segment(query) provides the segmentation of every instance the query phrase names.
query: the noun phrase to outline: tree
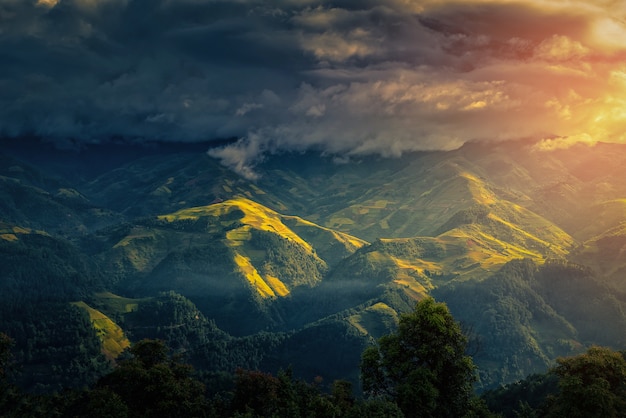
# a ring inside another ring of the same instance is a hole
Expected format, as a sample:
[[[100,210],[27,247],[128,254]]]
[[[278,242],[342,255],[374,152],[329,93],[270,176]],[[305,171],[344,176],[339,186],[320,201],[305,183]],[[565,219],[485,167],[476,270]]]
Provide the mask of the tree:
[[[559,378],[559,394],[554,397],[550,405],[548,416],[555,417],[567,416],[572,418],[581,417],[602,417],[606,418],[626,416],[626,360],[623,354],[606,348],[594,346],[588,349],[586,353],[578,356],[557,359],[558,365],[552,370]]]
[[[8,414],[9,409],[19,403],[19,395],[15,386],[9,383],[8,375],[12,360],[12,356],[11,349],[14,343],[12,339],[4,333],[0,332],[0,411],[6,411]]]
[[[344,416],[347,411],[351,409],[355,402],[355,400],[352,391],[352,385],[349,381],[343,380],[336,380],[333,384],[331,390],[331,397],[332,401],[339,409]]]
[[[156,340],[142,340],[129,349],[133,357],[122,361],[116,369],[98,382],[98,388],[103,391],[99,394],[121,399],[122,403],[128,406],[128,416],[151,417],[186,417],[190,416],[201,417],[208,414],[208,406],[204,393],[204,386],[197,380],[192,377],[192,368],[168,357],[168,349],[162,341]],[[99,402],[103,396],[91,399],[92,404]]]
[[[10,365],[12,360],[12,356],[11,349],[14,344],[13,340],[5,334],[0,332],[0,381],[4,382],[7,377],[8,371]]]
[[[233,397],[232,404],[236,413],[253,413],[259,416],[270,416],[276,413],[279,394],[280,380],[268,373],[238,369],[236,372],[236,383]]]
[[[97,389],[87,390],[77,394],[75,399],[68,404],[62,411],[60,415],[78,417],[101,418],[115,417],[116,418],[125,418],[129,416],[128,406],[124,402],[118,394],[107,388],[95,388]],[[72,396],[72,392],[63,394],[67,397]],[[56,404],[61,404],[64,402],[59,402]]]
[[[279,372],[277,378],[267,373],[238,369],[236,373],[236,385],[231,403],[233,416],[260,417],[326,417],[341,416],[341,408],[333,403],[333,399],[322,394],[317,386],[306,383],[300,380],[294,380],[290,369]]]
[[[371,396],[387,397],[396,402],[406,417],[458,417],[467,415],[472,408],[472,385],[476,379],[475,367],[471,358],[465,354],[467,340],[444,303],[438,303],[432,298],[426,298],[418,303],[412,313],[402,315],[396,332],[379,338],[377,345],[367,348],[363,353],[361,366],[362,380],[364,391]]]

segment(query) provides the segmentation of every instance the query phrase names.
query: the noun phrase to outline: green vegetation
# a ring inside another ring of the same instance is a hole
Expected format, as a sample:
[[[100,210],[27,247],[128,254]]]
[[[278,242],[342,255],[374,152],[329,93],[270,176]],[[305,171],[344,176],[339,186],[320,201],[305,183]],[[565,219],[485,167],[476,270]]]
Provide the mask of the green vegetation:
[[[626,413],[626,393],[623,388],[626,383],[626,360],[624,352],[617,352],[605,347],[593,346],[584,353],[576,356],[559,358],[556,366],[544,374],[533,375],[523,380],[486,393],[482,397],[490,408],[506,417],[532,416],[543,417],[621,417]]]
[[[390,329],[394,329],[397,325],[398,321],[398,315],[396,311],[383,302],[379,302],[353,315],[348,318],[349,322],[365,335],[369,335],[375,338],[379,338],[386,334]]]
[[[171,356],[161,340],[141,340],[129,349],[125,358],[116,369],[99,380],[91,389],[66,391],[58,395],[24,395],[11,385],[1,381],[3,391],[0,400],[0,408],[5,416],[47,417],[52,416],[139,417],[239,417],[243,416],[258,417],[273,416],[306,417],[403,417],[402,413],[394,403],[382,400],[363,400],[355,398],[350,383],[343,381],[333,381],[330,393],[322,391],[319,380],[309,383],[294,378],[289,370],[280,372],[275,376],[257,371],[239,369],[229,377],[229,389],[216,393],[207,393],[207,388],[194,374],[193,368],[180,362],[175,356]],[[0,346],[2,358],[8,353],[4,344]],[[8,341],[1,333],[0,341]]]
[[[130,342],[120,327],[108,317],[101,312],[91,307],[84,302],[74,302],[73,305],[85,310],[88,314],[92,325],[96,331],[102,343],[102,351],[108,359],[115,360],[126,348],[130,346]]]
[[[354,395],[352,385],[344,380],[334,380],[330,387],[324,386],[322,377],[315,377],[310,383],[294,378],[291,369],[277,371],[276,376],[256,370],[239,368],[230,374],[197,375],[192,367],[182,363],[180,355],[170,355],[166,344],[159,340],[140,340],[124,353],[115,369],[102,377],[88,388],[68,390],[52,395],[24,394],[7,379],[10,374],[12,340],[0,332],[0,408],[5,416],[45,417],[49,416],[144,417],[178,416],[215,417],[263,416],[378,417],[446,416],[487,417],[495,416],[489,409],[507,417],[532,416],[616,417],[623,416],[626,408],[626,358],[624,354],[600,347],[593,347],[581,355],[558,359],[558,365],[542,375],[533,375],[524,380],[486,393],[479,400],[470,390],[475,380],[475,368],[470,357],[465,354],[467,340],[445,305],[428,298],[417,304],[413,313],[402,315],[397,332],[381,337],[377,344],[364,350],[362,360],[362,379],[368,397],[364,400]],[[166,300],[181,300],[170,294]]]
[[[91,323],[88,314],[79,308],[68,304],[56,304],[46,303],[38,305],[36,309],[28,305],[20,309],[13,309],[10,314],[3,312],[0,318],[3,330],[16,343],[13,352],[16,366],[20,372],[16,377],[15,384],[32,392],[50,392],[68,388],[80,387],[92,383],[104,373],[110,370],[111,365],[102,353],[101,341]]]
[[[475,379],[475,367],[470,357],[465,354],[467,340],[444,303],[436,303],[432,298],[427,298],[419,302],[412,313],[401,315],[397,332],[380,338],[377,345],[365,350],[361,366],[364,392],[370,396],[387,398],[396,402],[406,417],[459,417],[469,415],[471,410],[472,385]]]
[[[433,292],[436,297],[446,301],[452,313],[473,328],[478,347],[474,357],[480,369],[480,386],[485,388],[519,379],[547,368],[555,357],[576,354],[594,342],[618,347],[626,345],[623,332],[626,326],[624,311],[626,299],[609,287],[601,283],[591,271],[578,265],[561,261],[550,260],[539,267],[529,260],[517,260],[509,263],[495,274],[479,283],[457,283],[442,287]]]
[[[607,281],[622,291],[626,291],[626,264],[624,261],[623,252],[626,245],[626,224],[623,223],[623,217],[621,217],[618,226],[610,228],[584,242],[573,251],[572,256],[579,263],[587,266],[607,278]]]
[[[262,370],[268,382],[267,403],[227,413],[249,415],[289,411],[282,400],[295,391],[306,398],[309,383],[298,386],[294,382],[317,382],[320,390],[334,395],[317,406],[341,408],[341,414],[398,413],[398,406],[388,400],[360,401],[359,366],[362,351],[380,337],[397,332],[401,315],[413,313],[416,302],[432,296],[445,302],[468,335],[467,352],[478,367],[476,390],[494,389],[551,367],[557,357],[578,355],[594,344],[615,348],[625,347],[624,195],[626,180],[619,173],[625,156],[623,146],[600,144],[584,151],[563,150],[537,155],[530,143],[522,143],[470,144],[450,152],[408,154],[396,159],[354,156],[350,164],[334,164],[331,158],[309,154],[272,156],[256,167],[262,175],[254,184],[236,176],[203,153],[169,154],[156,152],[140,158],[123,157],[118,164],[103,162],[103,168],[79,170],[69,157],[65,167],[41,157],[36,170],[23,161],[0,155],[0,329],[14,339],[15,369],[24,371],[12,380],[29,392],[49,392],[91,385],[125,359],[124,345],[145,339],[161,338],[181,360],[192,365],[210,393],[223,392],[222,407],[233,395],[235,369]],[[75,401],[97,405],[108,404],[122,415],[131,411],[122,396],[104,387],[75,395]],[[540,396],[527,396],[510,408],[522,414],[538,411]],[[531,381],[526,387],[538,394],[544,387],[544,382]],[[346,396],[346,385],[351,383],[357,397]],[[291,377],[279,377],[279,370],[291,370]]]

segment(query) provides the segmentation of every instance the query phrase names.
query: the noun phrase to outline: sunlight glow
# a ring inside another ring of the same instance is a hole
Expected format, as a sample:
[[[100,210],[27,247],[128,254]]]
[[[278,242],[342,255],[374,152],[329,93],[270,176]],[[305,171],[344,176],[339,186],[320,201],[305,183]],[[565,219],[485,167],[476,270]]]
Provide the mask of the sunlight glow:
[[[41,6],[51,8],[55,7],[59,2],[59,0],[37,0],[37,6]]]

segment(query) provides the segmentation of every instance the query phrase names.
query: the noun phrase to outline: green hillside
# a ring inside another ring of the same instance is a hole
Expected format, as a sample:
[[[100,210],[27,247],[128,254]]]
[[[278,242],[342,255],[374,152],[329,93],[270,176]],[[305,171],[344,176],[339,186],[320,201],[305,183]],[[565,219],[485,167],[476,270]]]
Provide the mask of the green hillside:
[[[130,346],[130,342],[119,325],[101,312],[93,308],[81,301],[72,304],[84,310],[88,313],[90,321],[102,343],[102,351],[108,359],[114,360],[126,349]]]
[[[247,198],[238,198],[205,206],[185,209],[140,222],[128,228],[126,235],[116,237],[117,241],[102,256],[106,265],[120,275],[116,282],[120,290],[142,296],[173,290],[190,298],[226,329],[239,335],[278,325],[282,322],[279,313],[271,310],[276,300],[287,297],[299,286],[311,287],[320,282],[329,268],[329,263],[336,263],[365,244],[362,240],[324,228],[294,216],[284,216]],[[325,254],[330,261],[322,259]]]
[[[618,225],[605,231],[580,245],[571,255],[571,259],[590,267],[602,276],[607,278],[607,281],[618,288],[622,291],[626,291],[626,259],[625,255],[626,247],[626,225],[623,220]],[[611,206],[622,206],[616,202]]]
[[[395,328],[399,314],[409,311],[427,294],[447,303],[456,317],[467,326],[481,371],[481,388],[493,387],[546,368],[557,356],[580,352],[594,343],[623,348],[626,323],[623,317],[626,264],[624,260],[626,208],[625,146],[601,144],[542,153],[529,141],[467,144],[453,151],[408,153],[400,157],[351,156],[347,164],[337,164],[331,156],[306,153],[272,155],[254,167],[260,177],[252,183],[221,166],[203,152],[152,152],[124,158],[101,169],[79,171],[93,175],[67,176],[76,169],[69,158],[61,171],[54,162],[38,165],[8,156],[0,157],[0,285],[3,305],[0,329],[16,335],[18,362],[23,369],[52,376],[63,367],[68,372],[43,383],[47,389],[90,381],[109,366],[103,352],[113,360],[129,342],[144,338],[160,338],[209,376],[232,371],[238,366],[271,371],[292,366],[299,377],[347,378],[357,385],[361,349]],[[65,343],[54,333],[37,331],[42,326],[63,329]],[[69,367],[74,356],[80,366]]]
[[[132,220],[138,217],[160,215],[166,213],[172,213],[182,209],[209,205],[213,203],[238,197],[252,199],[279,210],[288,209],[282,200],[253,183],[241,178],[203,153],[183,153],[179,154],[154,155],[138,158],[103,174],[81,185],[81,189],[97,203],[106,206]]]
[[[109,209],[94,204],[82,193],[78,191],[70,180],[62,179],[46,174],[24,162],[7,156],[0,153],[0,221],[18,225],[29,229],[44,230],[49,233],[62,236],[67,238],[85,233],[120,221],[122,217]]]
[[[598,344],[619,347],[626,345],[623,332],[626,325],[626,317],[623,310],[626,306],[626,297],[616,293],[604,284],[590,271],[580,266],[561,261],[550,261],[539,267],[528,260],[519,260],[509,263],[499,271],[481,282],[466,282],[441,287],[433,293],[436,297],[447,301],[452,313],[471,329],[476,341],[475,359],[480,368],[481,384],[487,386],[523,378],[537,370],[549,367],[555,357],[581,353],[592,341]]]

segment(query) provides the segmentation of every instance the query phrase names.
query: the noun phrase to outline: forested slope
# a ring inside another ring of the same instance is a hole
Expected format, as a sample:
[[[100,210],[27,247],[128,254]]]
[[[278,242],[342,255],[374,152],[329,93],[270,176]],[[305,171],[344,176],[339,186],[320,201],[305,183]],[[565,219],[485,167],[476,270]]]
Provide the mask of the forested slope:
[[[332,158],[311,153],[275,155],[256,166],[260,176],[254,183],[238,176],[201,152],[132,148],[134,153],[119,157],[90,168],[59,151],[50,158],[66,155],[61,166],[42,153],[32,157],[3,155],[0,171],[0,268],[2,299],[0,330],[15,338],[18,362],[44,385],[36,389],[32,379],[23,386],[39,391],[88,382],[113,366],[112,360],[127,344],[145,337],[163,339],[203,373],[218,374],[241,366],[275,372],[291,364],[298,377],[348,378],[357,385],[359,352],[378,337],[394,330],[399,315],[430,294],[446,302],[470,335],[480,373],[479,388],[489,388],[547,368],[558,355],[576,354],[595,343],[619,349],[624,343],[623,230],[626,183],[622,172],[623,146],[604,144],[542,153],[529,140],[503,144],[470,143],[455,151],[411,153],[395,159],[356,157],[348,164],[334,164]],[[93,161],[87,151],[80,156]]]

